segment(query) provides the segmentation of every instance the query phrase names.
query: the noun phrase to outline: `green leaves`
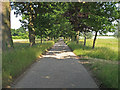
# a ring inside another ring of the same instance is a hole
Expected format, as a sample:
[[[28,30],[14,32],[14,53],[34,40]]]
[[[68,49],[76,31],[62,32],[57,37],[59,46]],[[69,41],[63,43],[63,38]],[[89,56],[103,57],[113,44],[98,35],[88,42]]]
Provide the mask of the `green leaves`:
[[[119,18],[118,15],[119,17],[117,6],[116,8],[116,3],[114,2],[85,2],[87,3],[82,4],[84,3],[72,3],[72,5],[70,4],[68,9],[66,13],[65,14],[68,19],[68,15],[70,18],[71,23],[75,26],[73,27],[77,29],[75,30],[79,30],[79,28],[83,29],[79,31],[84,31],[83,26],[84,28],[87,27],[91,27],[93,31],[100,31],[102,33],[103,30],[103,33],[111,32],[114,27],[112,24],[112,22],[118,19]]]
[[[22,14],[22,21],[25,27],[26,26],[27,26],[29,22],[33,22],[33,26],[35,29],[36,35],[42,35],[44,34],[51,37],[56,37],[63,36],[68,37],[73,35],[74,37],[75,31],[87,32],[92,30],[93,31],[97,31],[101,33],[104,33],[111,32],[115,31],[114,26],[112,23],[114,21],[119,19],[119,14],[118,9],[116,6],[117,3],[115,2],[96,2],[74,3],[76,2],[69,3],[65,2],[67,3],[59,2],[61,3],[53,2],[31,2],[33,3],[27,2],[16,2],[15,1],[14,6],[16,10],[16,15],[18,14]],[[32,19],[31,21],[30,20],[30,14]],[[28,22],[28,23],[26,22],[27,20]]]

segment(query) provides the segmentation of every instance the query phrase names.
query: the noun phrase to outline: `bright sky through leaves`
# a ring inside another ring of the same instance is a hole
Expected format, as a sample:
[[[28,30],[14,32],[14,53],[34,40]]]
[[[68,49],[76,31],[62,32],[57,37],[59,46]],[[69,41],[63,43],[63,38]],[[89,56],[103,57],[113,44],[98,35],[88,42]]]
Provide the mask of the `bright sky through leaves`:
[[[14,14],[14,11],[16,10],[11,10],[11,28],[13,29],[17,29],[21,27],[21,22],[18,20],[22,18],[21,16],[16,17]]]

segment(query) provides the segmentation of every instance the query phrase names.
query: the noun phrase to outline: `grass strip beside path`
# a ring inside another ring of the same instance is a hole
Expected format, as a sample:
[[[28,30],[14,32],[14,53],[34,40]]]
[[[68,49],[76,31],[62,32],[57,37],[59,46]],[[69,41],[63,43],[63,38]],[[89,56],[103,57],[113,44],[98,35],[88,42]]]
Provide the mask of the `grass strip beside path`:
[[[92,49],[92,39],[88,39],[86,44],[86,48],[85,46],[83,50],[83,40],[80,40],[80,42],[78,45],[75,41],[69,42],[71,41],[67,42],[67,44],[70,48],[71,46],[71,48],[75,54],[82,57],[82,56],[85,57],[97,58],[101,59],[118,61],[118,41],[115,39],[106,39],[108,40],[104,39],[99,39],[96,41],[96,45],[95,49]]]
[[[3,59],[2,64],[2,86],[4,87],[8,86],[11,82],[13,82],[15,78],[19,76],[22,72],[34,62],[35,62],[38,57],[48,49],[53,46],[54,42],[55,41],[48,41],[46,42],[42,43],[44,44],[36,44],[35,46],[31,47],[30,48],[28,43],[14,43],[14,49],[4,52],[3,51],[2,57],[2,61]]]
[[[89,68],[89,69],[93,74],[93,76],[97,78],[99,82],[98,81],[100,88],[118,88],[118,63],[114,62],[116,61],[111,62],[105,61],[107,60],[92,59],[91,60],[87,60],[87,61],[88,62],[83,64],[88,68]]]
[[[93,75],[97,78],[101,85],[108,88],[118,88],[118,50],[117,50],[118,48],[116,44],[117,44],[117,40],[110,40],[112,39],[107,40],[103,39],[104,40],[97,40],[96,46],[94,50],[90,47],[92,47],[92,43],[91,40],[87,40],[87,45],[83,50],[83,45],[82,40],[79,44],[75,44],[77,43],[73,41],[66,41],[67,45],[72,49],[75,54],[79,56],[80,60],[80,64],[83,60],[83,63],[81,64],[85,65],[85,67],[89,68],[90,71],[92,71]],[[95,59],[92,58],[97,58]]]

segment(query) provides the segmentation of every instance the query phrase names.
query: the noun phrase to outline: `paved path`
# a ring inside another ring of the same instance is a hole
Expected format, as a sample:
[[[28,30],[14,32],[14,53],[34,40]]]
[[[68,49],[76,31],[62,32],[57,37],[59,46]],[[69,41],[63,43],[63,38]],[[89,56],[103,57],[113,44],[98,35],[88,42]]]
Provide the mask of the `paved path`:
[[[26,71],[22,77],[18,80],[17,81],[13,87],[18,88],[97,88],[97,86],[96,84],[89,74],[83,66],[82,64],[78,63],[79,61],[74,53],[70,51],[69,47],[62,41],[56,42],[52,49],[47,52],[46,55],[43,55],[43,58],[42,58],[31,66],[31,68]]]

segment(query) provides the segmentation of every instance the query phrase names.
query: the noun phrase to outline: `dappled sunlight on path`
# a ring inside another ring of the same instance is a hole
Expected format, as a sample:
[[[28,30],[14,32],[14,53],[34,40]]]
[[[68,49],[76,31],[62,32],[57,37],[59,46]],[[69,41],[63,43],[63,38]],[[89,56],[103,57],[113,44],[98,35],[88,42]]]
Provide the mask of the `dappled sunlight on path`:
[[[51,50],[49,51],[44,55],[43,54],[43,58],[46,57],[51,57],[49,58],[53,57],[51,58],[61,59],[65,59],[69,58],[73,59],[77,59],[76,55],[72,52],[68,49],[70,48],[62,41],[57,42],[59,43],[55,43],[55,44]]]
[[[74,58],[76,59],[75,55],[71,52],[59,52],[59,53],[55,51],[56,52],[52,52],[52,54],[44,55],[42,56],[45,57],[52,57],[57,59],[61,59]],[[50,53],[49,51],[48,53]]]
[[[97,86],[96,84],[87,71],[82,65],[77,57],[63,41],[62,40],[55,43],[55,44],[52,48],[52,49],[48,51],[45,55],[42,55],[42,59],[41,57],[37,62],[32,65],[30,69],[26,71],[22,78],[21,78],[17,81],[16,82],[14,86],[13,84],[13,87],[20,88],[97,88]]]

